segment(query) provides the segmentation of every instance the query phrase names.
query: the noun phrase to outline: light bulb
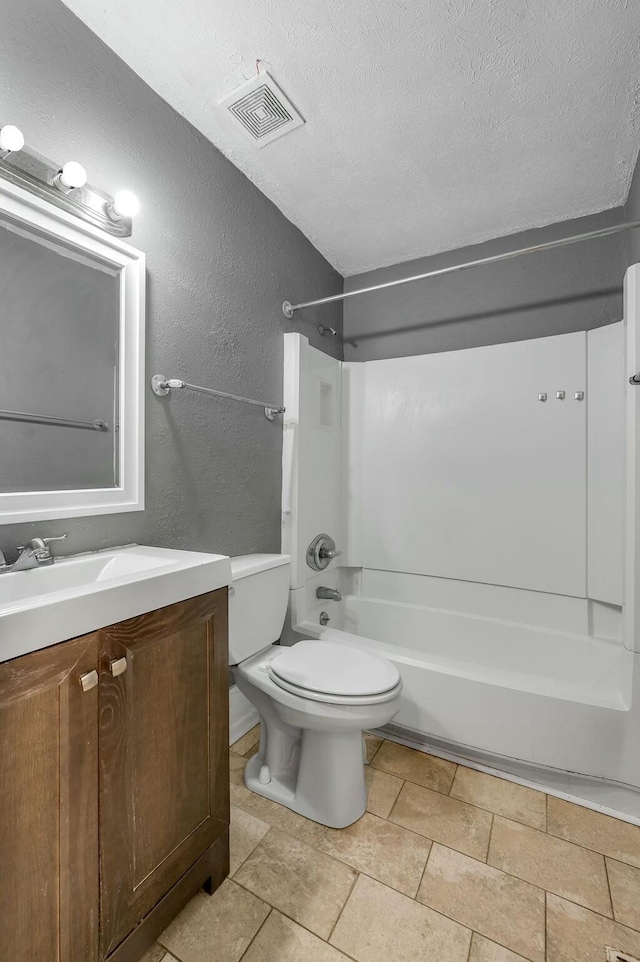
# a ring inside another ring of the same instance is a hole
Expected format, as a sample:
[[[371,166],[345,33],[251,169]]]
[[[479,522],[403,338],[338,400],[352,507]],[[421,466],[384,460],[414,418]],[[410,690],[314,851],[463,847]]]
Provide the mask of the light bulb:
[[[20,151],[24,145],[24,137],[22,133],[16,126],[10,125],[5,125],[0,130],[0,151],[7,153]]]
[[[128,190],[123,190],[116,193],[112,207],[113,211],[117,217],[133,217],[139,212],[140,206],[139,202],[135,194]]]
[[[82,165],[73,161],[64,164],[58,175],[59,181],[62,186],[70,190],[83,187],[87,181],[87,174]]]

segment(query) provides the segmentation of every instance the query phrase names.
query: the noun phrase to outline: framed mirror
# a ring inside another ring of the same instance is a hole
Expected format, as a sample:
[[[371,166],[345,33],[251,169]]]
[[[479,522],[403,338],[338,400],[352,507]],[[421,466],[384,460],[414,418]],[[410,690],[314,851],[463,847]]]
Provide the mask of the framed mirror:
[[[144,509],[144,343],[145,255],[114,236],[75,217],[10,182],[0,179],[0,520],[1,524],[139,510]]]

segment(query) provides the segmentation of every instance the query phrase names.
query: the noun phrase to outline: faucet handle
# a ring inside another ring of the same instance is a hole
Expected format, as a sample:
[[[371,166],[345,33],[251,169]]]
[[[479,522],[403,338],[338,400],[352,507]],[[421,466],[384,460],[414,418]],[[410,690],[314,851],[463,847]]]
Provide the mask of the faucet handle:
[[[342,551],[329,548],[325,548],[324,546],[320,548],[319,554],[321,559],[327,559],[332,560],[342,555]]]
[[[61,541],[67,539],[67,535],[66,533],[60,536],[45,538],[38,538],[36,537],[30,540],[27,545],[18,545],[16,550],[20,552],[25,550],[28,547],[34,550],[40,550],[52,542]]]

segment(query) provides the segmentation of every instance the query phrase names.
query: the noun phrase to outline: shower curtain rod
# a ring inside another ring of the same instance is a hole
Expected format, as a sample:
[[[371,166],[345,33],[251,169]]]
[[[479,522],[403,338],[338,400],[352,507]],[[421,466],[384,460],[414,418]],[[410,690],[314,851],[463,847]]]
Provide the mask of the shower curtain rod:
[[[640,221],[631,221],[625,223],[559,239],[479,259],[404,278],[399,279],[364,288],[292,305],[289,301],[284,301],[282,308],[285,317],[292,319],[294,312],[309,307],[319,306],[345,300],[350,297],[373,292],[417,281],[445,275],[518,257],[524,255],[553,249],[587,240],[606,236],[640,227]]]

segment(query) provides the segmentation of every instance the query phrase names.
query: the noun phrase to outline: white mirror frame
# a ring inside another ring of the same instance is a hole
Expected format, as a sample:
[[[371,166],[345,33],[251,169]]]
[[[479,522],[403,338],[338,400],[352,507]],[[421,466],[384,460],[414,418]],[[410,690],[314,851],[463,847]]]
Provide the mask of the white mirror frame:
[[[0,179],[0,221],[8,221],[28,229],[34,234],[78,251],[119,271],[120,283],[119,356],[119,485],[109,488],[0,493],[0,524],[4,524],[144,510],[144,384],[145,294],[145,255],[121,240],[57,208],[4,179]]]

